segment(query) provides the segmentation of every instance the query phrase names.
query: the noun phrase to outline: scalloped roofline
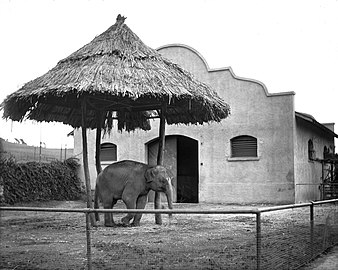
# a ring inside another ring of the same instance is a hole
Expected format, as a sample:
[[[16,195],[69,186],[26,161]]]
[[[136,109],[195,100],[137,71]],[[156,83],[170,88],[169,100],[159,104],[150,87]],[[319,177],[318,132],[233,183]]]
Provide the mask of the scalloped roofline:
[[[262,86],[267,97],[278,96],[295,95],[294,91],[283,92],[273,93],[269,93],[268,89],[264,83],[258,80],[241,77],[237,76],[232,69],[231,66],[219,68],[210,68],[207,62],[203,56],[195,49],[187,45],[178,43],[174,43],[172,44],[164,45],[157,48],[156,50],[158,51],[162,49],[173,47],[179,47],[184,48],[189,50],[195,54],[201,59],[205,66],[207,71],[209,72],[228,71],[229,71],[233,78],[238,80],[256,83]]]

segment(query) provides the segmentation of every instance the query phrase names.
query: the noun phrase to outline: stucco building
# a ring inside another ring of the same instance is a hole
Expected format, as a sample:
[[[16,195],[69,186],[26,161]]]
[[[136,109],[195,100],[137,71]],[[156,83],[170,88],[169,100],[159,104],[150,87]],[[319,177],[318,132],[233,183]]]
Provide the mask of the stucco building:
[[[171,125],[166,127],[166,144],[165,163],[172,171],[175,190],[175,201],[180,202],[205,202],[228,203],[273,203],[277,204],[301,202],[320,199],[319,187],[321,182],[322,164],[315,160],[324,158],[324,151],[334,153],[334,124],[320,124],[311,115],[295,112],[294,105],[294,92],[269,93],[264,84],[258,81],[239,77],[235,75],[231,68],[210,69],[202,56],[194,49],[184,45],[168,45],[157,49],[161,54],[193,73],[197,79],[210,85],[231,107],[231,116],[220,123],[213,123],[202,125]],[[157,140],[159,129],[159,121],[151,120],[152,129],[146,132],[139,130],[129,133],[119,133],[116,127],[111,134],[102,139],[101,159],[103,166],[116,160],[130,159],[144,162],[155,163],[157,151]],[[88,151],[92,189],[95,188],[96,171],[94,162],[95,158],[95,129],[88,132]],[[80,130],[75,130],[74,135],[75,143],[74,154],[82,158],[82,140]]]

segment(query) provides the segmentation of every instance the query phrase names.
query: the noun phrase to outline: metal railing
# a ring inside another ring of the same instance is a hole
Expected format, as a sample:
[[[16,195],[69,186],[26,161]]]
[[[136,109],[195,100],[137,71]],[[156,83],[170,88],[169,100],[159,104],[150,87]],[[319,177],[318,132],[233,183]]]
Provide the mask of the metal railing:
[[[262,230],[262,219],[264,214],[284,210],[309,208],[309,220],[304,222],[308,223],[310,228],[309,233],[306,234],[309,239],[308,240],[310,247],[310,252],[303,264],[304,264],[320,254],[325,250],[320,250],[316,253],[313,247],[315,244],[315,206],[322,205],[333,204],[335,208],[334,207],[335,216],[338,216],[338,199],[333,199],[331,200],[321,201],[298,204],[276,206],[272,207],[268,207],[237,210],[198,210],[182,209],[172,210],[164,209],[160,210],[150,209],[88,209],[90,208],[78,209],[52,208],[22,207],[0,207],[0,211],[23,211],[46,212],[56,212],[79,213],[85,214],[86,218],[86,240],[87,242],[86,247],[87,269],[92,269],[91,233],[90,214],[97,213],[131,213],[135,214],[139,213],[146,214],[172,214],[179,215],[184,214],[188,215],[197,214],[220,215],[236,215],[240,214],[245,215],[255,215],[256,219],[255,218],[256,258],[256,270],[272,268],[264,264],[263,255],[262,251],[264,250],[263,244],[264,238],[263,236],[264,230]],[[334,232],[338,237],[338,220],[334,220]],[[338,239],[335,239],[335,244],[338,244]],[[280,256],[279,254],[274,256]]]

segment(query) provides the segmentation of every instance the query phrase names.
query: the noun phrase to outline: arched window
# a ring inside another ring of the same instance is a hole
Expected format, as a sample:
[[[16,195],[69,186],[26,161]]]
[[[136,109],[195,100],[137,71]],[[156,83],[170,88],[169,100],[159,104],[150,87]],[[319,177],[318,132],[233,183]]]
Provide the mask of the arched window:
[[[328,147],[324,146],[323,157],[325,159],[329,158],[330,154],[330,149]]]
[[[314,147],[312,139],[309,139],[308,142],[308,156],[309,160],[314,160],[315,158],[315,154]]]
[[[109,164],[113,162],[113,161],[117,161],[117,147],[115,144],[111,143],[102,143],[101,146],[100,159],[101,163]]]
[[[238,136],[233,138],[230,140],[231,146],[231,157],[257,157],[257,139],[254,137],[246,135],[241,135],[243,136]]]

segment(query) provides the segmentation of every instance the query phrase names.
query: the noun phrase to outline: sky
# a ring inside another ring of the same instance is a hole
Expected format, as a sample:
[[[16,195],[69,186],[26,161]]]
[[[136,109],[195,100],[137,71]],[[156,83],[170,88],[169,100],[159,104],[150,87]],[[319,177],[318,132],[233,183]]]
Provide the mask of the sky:
[[[163,45],[177,43],[187,45],[195,49],[204,57],[210,68],[231,67],[237,76],[257,80],[264,83],[270,93],[295,91],[295,110],[313,115],[319,123],[336,123],[338,129],[338,42],[338,0],[106,0],[0,0],[0,102],[27,82],[42,75],[55,66],[57,62],[91,41],[95,37],[115,23],[118,13],[128,18],[124,21],[135,34],[147,45],[155,49]],[[73,147],[73,138],[66,136],[73,128],[57,123],[39,123],[31,121],[16,122],[2,120],[2,111],[0,111],[0,137],[15,142],[14,138],[23,139],[27,144],[38,146],[41,142],[48,148]]]

